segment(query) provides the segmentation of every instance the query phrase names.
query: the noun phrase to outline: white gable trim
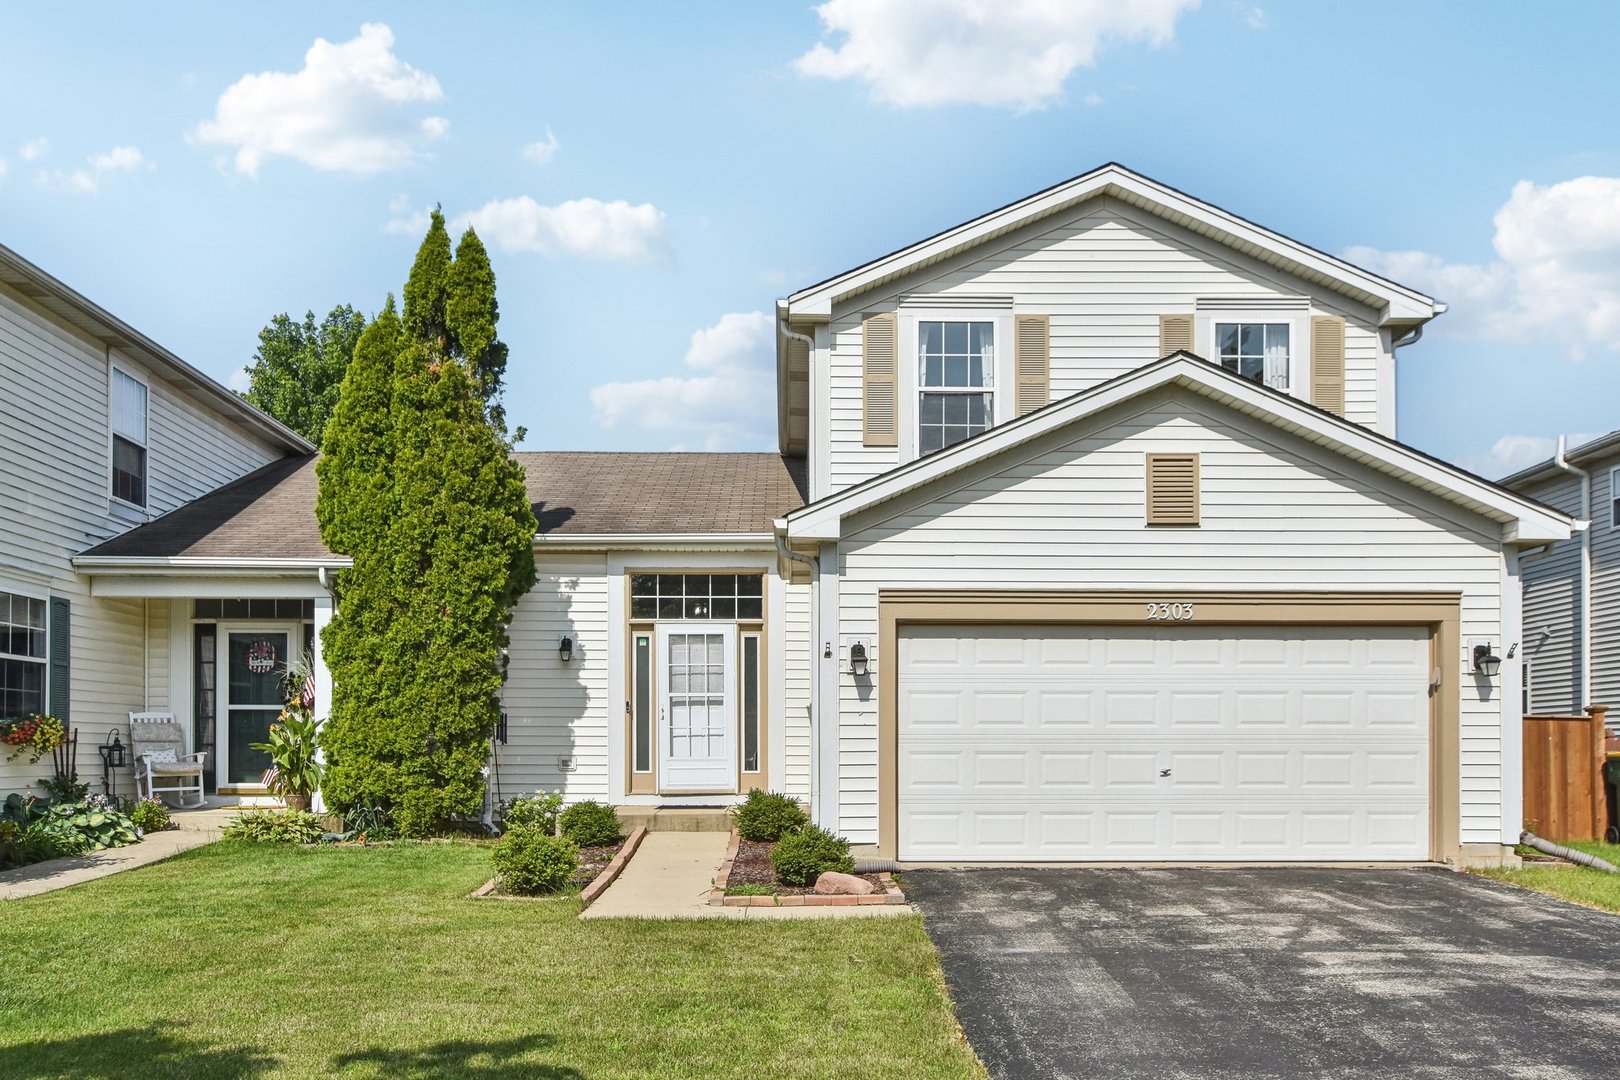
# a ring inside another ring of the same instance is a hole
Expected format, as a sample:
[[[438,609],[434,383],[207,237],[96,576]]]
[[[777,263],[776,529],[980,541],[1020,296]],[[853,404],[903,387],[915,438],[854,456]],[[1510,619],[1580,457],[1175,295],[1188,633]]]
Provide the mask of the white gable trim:
[[[1037,219],[1067,210],[1086,200],[1105,194],[1148,210],[1175,223],[1285,269],[1298,276],[1346,294],[1380,312],[1382,323],[1423,323],[1446,309],[1433,298],[1267,229],[1118,165],[1111,163],[791,295],[785,304],[790,319],[812,322],[828,320],[836,303],[914,270],[930,265]]]
[[[1156,389],[1175,385],[1232,407],[1493,520],[1502,526],[1504,543],[1540,544],[1569,538],[1573,522],[1565,515],[1335,416],[1241,378],[1188,353],[1177,353],[949,448],[893,470],[794,512],[775,524],[790,540],[827,541],[839,539],[845,518],[1069,424]]]

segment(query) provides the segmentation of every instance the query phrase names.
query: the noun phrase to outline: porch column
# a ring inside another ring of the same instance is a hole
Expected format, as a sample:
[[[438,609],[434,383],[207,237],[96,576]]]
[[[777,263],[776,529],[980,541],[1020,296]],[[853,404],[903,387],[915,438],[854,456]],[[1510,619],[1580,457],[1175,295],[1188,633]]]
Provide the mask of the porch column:
[[[330,715],[333,685],[330,671],[325,660],[323,638],[324,630],[332,620],[334,612],[334,600],[328,592],[313,600],[313,643],[311,660],[315,679],[315,693],[314,716],[318,724],[324,724]],[[311,806],[316,813],[325,813],[326,809],[322,792],[316,791]],[[317,750],[317,756],[324,764],[324,753]]]

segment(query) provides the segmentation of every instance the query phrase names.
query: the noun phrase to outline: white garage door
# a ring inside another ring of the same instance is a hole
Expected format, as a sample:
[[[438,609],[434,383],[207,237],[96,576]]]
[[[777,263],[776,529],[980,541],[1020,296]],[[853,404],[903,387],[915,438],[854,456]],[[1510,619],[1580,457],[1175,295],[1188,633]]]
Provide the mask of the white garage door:
[[[1180,627],[904,627],[898,658],[898,846],[901,859],[982,861],[1147,860],[1420,860],[1429,858],[1429,644],[1422,628]]]

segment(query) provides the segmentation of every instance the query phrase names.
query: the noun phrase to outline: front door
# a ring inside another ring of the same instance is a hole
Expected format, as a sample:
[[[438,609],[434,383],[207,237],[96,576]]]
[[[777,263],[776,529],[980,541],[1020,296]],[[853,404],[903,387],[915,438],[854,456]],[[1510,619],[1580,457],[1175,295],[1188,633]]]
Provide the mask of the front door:
[[[225,676],[219,719],[221,731],[216,743],[223,759],[215,764],[221,789],[258,788],[270,763],[269,756],[250,745],[267,740],[269,728],[281,712],[284,701],[284,681],[293,634],[287,629],[252,630],[231,628],[219,635]]]
[[[737,788],[737,733],[735,651],[735,625],[709,623],[686,623],[660,626],[657,633],[662,678],[659,714],[659,788],[668,793],[735,792]]]

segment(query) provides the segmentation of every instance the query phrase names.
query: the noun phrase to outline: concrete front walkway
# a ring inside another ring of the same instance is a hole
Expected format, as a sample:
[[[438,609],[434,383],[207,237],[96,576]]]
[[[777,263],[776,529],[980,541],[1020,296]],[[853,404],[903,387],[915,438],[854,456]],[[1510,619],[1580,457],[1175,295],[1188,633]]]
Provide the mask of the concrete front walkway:
[[[784,919],[867,917],[909,914],[913,911],[908,905],[780,908],[709,906],[708,899],[730,838],[728,832],[650,832],[617,880],[580,917],[585,918],[671,918]]]
[[[238,808],[216,808],[173,812],[172,819],[177,828],[147,835],[140,843],[81,856],[50,860],[0,874],[0,900],[19,899],[52,891],[160,861],[186,850],[219,840],[223,826],[238,812]]]

